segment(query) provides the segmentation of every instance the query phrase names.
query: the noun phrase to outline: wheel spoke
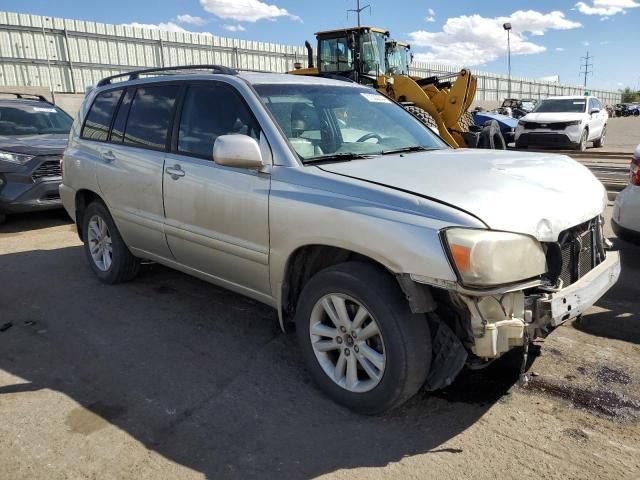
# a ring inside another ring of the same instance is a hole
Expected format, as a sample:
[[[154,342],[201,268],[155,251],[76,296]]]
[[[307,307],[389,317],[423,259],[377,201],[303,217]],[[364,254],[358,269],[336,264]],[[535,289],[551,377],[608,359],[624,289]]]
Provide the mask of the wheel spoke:
[[[361,366],[366,373],[372,380],[377,381],[380,379],[381,371],[375,368],[375,367],[370,361],[363,357],[359,355],[358,361]]]
[[[360,351],[365,358],[373,364],[378,370],[382,371],[384,367],[384,356],[376,351],[365,343],[361,343],[359,347]]]
[[[369,313],[368,312],[363,306],[359,306],[358,311],[357,311],[351,326],[352,330],[356,330],[357,329],[361,326],[365,319],[369,317]]]
[[[322,352],[326,352],[336,350],[340,348],[340,347],[336,342],[335,340],[321,340],[316,342],[315,343],[314,341],[313,346],[316,351]]]
[[[343,379],[345,375],[346,361],[346,357],[343,352],[341,352],[337,362],[336,361],[334,376],[335,381],[338,383]]]
[[[328,298],[324,298],[322,301],[323,308],[333,324],[338,328],[342,325],[339,318],[337,313],[334,308],[333,304],[329,300]]]
[[[94,256],[98,253],[99,249],[99,246],[97,241],[92,241],[89,241],[89,246],[91,254]]]
[[[358,340],[359,340],[363,341],[372,337],[380,334],[377,324],[373,321],[372,320],[358,335]]]
[[[357,371],[357,360],[355,355],[351,355],[347,357],[347,364],[346,385],[348,389],[354,389],[358,382]]]
[[[344,298],[336,295],[333,295],[330,297],[342,326],[344,326],[347,330],[351,330],[351,323],[352,323],[347,310],[345,300]]]
[[[111,258],[109,254],[105,249],[102,250],[103,260],[105,270],[107,270],[110,268],[111,262]]]
[[[321,323],[316,323],[311,327],[310,332],[311,334],[323,337],[335,338],[338,334],[338,330],[336,328],[332,328],[328,326]]]
[[[100,239],[101,235],[98,226],[94,223],[96,222],[91,222],[89,226],[90,231],[93,235],[93,236],[96,240]]]

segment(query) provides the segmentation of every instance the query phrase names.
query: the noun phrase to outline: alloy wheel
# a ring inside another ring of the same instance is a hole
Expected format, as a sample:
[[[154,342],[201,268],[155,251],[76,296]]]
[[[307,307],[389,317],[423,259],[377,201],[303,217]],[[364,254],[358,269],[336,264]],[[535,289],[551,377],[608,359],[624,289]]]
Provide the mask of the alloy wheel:
[[[341,387],[351,392],[358,393],[370,391],[379,384],[385,371],[386,353],[381,331],[375,319],[363,305],[352,297],[343,294],[333,293],[321,297],[314,306],[311,313],[309,334],[314,353],[325,374]]]
[[[95,214],[90,220],[88,225],[87,240],[91,257],[94,263],[98,269],[105,272],[109,270],[112,264],[113,258],[113,254],[112,239],[107,224],[103,218]]]

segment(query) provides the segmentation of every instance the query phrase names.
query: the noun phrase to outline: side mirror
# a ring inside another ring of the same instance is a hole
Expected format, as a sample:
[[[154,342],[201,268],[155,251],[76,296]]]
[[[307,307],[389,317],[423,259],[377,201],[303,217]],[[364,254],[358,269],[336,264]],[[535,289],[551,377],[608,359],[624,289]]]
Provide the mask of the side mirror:
[[[258,142],[253,138],[246,135],[238,134],[233,134],[229,135],[221,135],[216,139],[213,150],[213,159],[217,164],[236,168],[259,169],[263,167],[264,163]]]
[[[601,110],[597,108],[593,108],[590,110],[590,114],[599,113],[600,111]]]

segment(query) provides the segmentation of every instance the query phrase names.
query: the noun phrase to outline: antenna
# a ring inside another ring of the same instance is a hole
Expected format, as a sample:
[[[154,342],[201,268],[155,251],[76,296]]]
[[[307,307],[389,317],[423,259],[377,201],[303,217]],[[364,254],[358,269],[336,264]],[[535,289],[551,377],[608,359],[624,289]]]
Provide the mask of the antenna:
[[[593,62],[594,57],[589,55],[589,52],[587,51],[586,57],[581,57],[581,62],[580,71],[580,75],[584,75],[584,85],[585,91],[587,86],[587,79],[588,75],[593,75]],[[591,59],[591,64],[590,62]]]
[[[360,4],[360,0],[356,0],[357,5],[355,9],[348,9],[347,12],[347,16],[349,12],[355,12],[357,15],[357,24],[359,28],[361,25],[360,15],[362,11],[366,10],[368,7],[370,14],[371,12],[371,8],[370,4],[365,5],[361,7]]]

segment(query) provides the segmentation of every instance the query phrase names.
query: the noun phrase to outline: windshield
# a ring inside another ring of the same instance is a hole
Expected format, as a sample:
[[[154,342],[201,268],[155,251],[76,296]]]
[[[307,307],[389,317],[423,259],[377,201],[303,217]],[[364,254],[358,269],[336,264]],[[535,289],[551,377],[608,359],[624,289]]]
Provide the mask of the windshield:
[[[408,48],[404,46],[390,44],[387,49],[387,73],[394,75],[409,75],[410,54]]]
[[[549,99],[543,100],[534,108],[533,112],[538,113],[582,113],[586,111],[586,98],[576,98],[574,99]]]
[[[294,150],[303,161],[318,160],[359,155],[363,156],[385,154],[395,150],[414,149],[439,149],[448,148],[443,141],[405,110],[374,90],[349,86],[325,85],[256,85],[255,88],[285,134]]]
[[[371,75],[377,75],[380,73],[384,73],[385,67],[385,35],[382,33],[370,31],[362,34],[360,37],[360,45],[362,68],[361,73]]]
[[[68,134],[71,128],[73,121],[71,117],[63,111],[53,105],[45,104],[41,105],[25,104],[9,104],[0,105],[0,135],[10,136],[44,134]]]

